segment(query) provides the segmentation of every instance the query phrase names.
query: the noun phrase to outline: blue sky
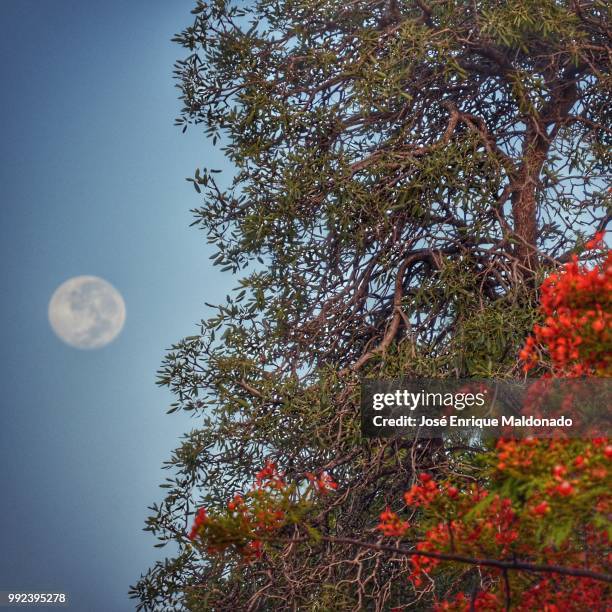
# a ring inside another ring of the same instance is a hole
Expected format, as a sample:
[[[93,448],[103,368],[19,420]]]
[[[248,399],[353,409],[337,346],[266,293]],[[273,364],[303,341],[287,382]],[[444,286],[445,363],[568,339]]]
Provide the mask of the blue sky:
[[[0,423],[0,590],[24,589],[69,591],[75,610],[110,612],[135,609],[127,594],[128,587],[164,552],[153,548],[154,540],[142,530],[149,504],[161,498],[162,462],[169,457],[181,434],[196,424],[185,416],[164,414],[171,400],[168,392],[155,386],[155,373],[169,344],[195,332],[195,324],[208,313],[203,301],[220,301],[235,281],[209,266],[210,250],[200,232],[189,228],[190,210],[200,202],[186,178],[199,166],[225,168],[222,158],[196,129],[184,135],[172,125],[180,107],[171,75],[173,61],[183,53],[169,39],[190,22],[191,0],[143,0],[91,2],[68,0],[3,0],[0,6],[2,161],[0,168],[0,271],[3,291],[0,348],[0,378],[3,388]],[[113,284],[125,297],[128,321],[118,339],[100,350],[80,351],[63,344],[50,330],[46,309],[53,290],[64,280],[80,274],[99,275]]]

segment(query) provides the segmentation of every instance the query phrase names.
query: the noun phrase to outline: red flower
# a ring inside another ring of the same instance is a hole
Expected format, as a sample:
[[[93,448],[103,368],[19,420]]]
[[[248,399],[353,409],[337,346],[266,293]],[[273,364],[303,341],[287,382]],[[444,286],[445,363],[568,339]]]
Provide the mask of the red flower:
[[[430,504],[438,495],[440,491],[436,482],[432,480],[430,475],[424,473],[419,476],[419,479],[425,484],[421,485],[413,485],[410,490],[404,494],[404,498],[407,505],[412,505],[417,506]]]
[[[400,537],[404,535],[411,525],[406,521],[401,521],[396,513],[392,512],[388,506],[380,515],[380,522],[376,529],[382,531],[385,536],[390,537]]]
[[[549,512],[550,511],[550,507],[548,503],[549,502],[543,501],[542,502],[533,508],[533,513],[537,516],[542,516]]]
[[[604,321],[602,320],[604,319],[596,319],[592,324],[593,331],[600,332],[604,330],[606,326]]]
[[[257,488],[261,488],[265,487],[273,489],[283,489],[286,485],[281,474],[278,472],[276,463],[270,460],[267,460],[264,467],[256,475]]]
[[[558,464],[554,466],[553,470],[553,474],[556,479],[559,479],[567,473],[567,468],[562,465]]]
[[[336,482],[331,477],[328,472],[324,471],[317,477],[315,474],[308,472],[306,474],[307,479],[313,484],[317,492],[321,494],[325,494],[333,490],[336,490],[338,486]]]
[[[555,489],[560,495],[564,496],[568,496],[572,494],[574,489],[573,488],[571,484],[567,481],[562,481]]]
[[[205,508],[200,508],[196,514],[194,522],[189,535],[189,539],[193,541],[196,539],[199,533],[201,526],[207,523],[209,519],[206,512]]]
[[[261,540],[253,540],[246,545],[242,550],[243,559],[248,562],[261,558],[263,554],[263,544]]]
[[[596,249],[603,244],[603,240],[605,235],[605,231],[600,231],[595,234],[592,239],[585,244],[585,248],[588,250]]]

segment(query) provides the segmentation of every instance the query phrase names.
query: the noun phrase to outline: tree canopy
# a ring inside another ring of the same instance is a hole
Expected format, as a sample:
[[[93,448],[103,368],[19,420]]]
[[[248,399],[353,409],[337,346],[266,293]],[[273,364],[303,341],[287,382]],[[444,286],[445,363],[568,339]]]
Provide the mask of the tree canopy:
[[[188,54],[174,68],[183,104],[178,126],[200,126],[237,169],[231,178],[220,177],[214,169],[201,168],[189,179],[203,200],[193,220],[217,249],[213,263],[238,276],[236,291],[202,324],[199,333],[176,344],[165,358],[158,377],[177,397],[170,411],[189,410],[198,420],[166,466],[171,470],[165,499],[153,508],[147,526],[162,542],[179,546],[174,557],[158,564],[132,589],[144,609],[268,609],[294,605],[306,609],[382,609],[404,600],[406,565],[384,563],[385,551],[357,554],[351,544],[333,547],[317,539],[271,552],[258,564],[244,565],[238,556],[208,554],[191,543],[188,531],[196,508],[225,508],[228,497],[245,488],[267,459],[283,465],[285,481],[299,483],[308,474],[331,474],[338,490],[320,499],[309,523],[319,532],[352,539],[371,533],[376,519],[388,504],[396,503],[425,469],[438,479],[455,472],[477,482],[483,469],[474,458],[487,448],[454,447],[449,441],[361,440],[359,428],[359,381],[371,377],[522,377],[516,354],[536,319],[537,285],[544,275],[583,251],[588,238],[608,224],[610,164],[610,6],[603,1],[519,0],[506,1],[372,0],[262,0],[251,5],[221,0],[196,4],[193,24],[175,38]]]

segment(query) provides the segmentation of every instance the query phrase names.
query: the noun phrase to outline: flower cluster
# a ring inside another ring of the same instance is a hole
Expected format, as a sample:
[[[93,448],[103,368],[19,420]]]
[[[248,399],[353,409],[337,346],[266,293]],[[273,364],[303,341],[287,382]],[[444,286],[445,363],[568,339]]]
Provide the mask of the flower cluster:
[[[409,506],[415,506],[428,505],[437,498],[440,492],[438,485],[429,473],[424,472],[419,475],[420,484],[416,484],[411,487],[411,489],[404,494],[405,503]]]
[[[520,441],[512,439],[507,440],[502,438],[497,441],[496,446],[498,463],[497,464],[497,469],[502,471],[508,468],[521,469],[531,466],[535,455],[535,450],[533,447],[537,444],[537,440],[531,436]],[[517,453],[517,448],[521,448],[521,452]]]
[[[417,553],[454,553],[475,559],[484,557],[504,560],[524,559],[544,565],[587,567],[593,571],[605,572],[610,559],[612,524],[612,481],[610,468],[612,446],[607,438],[599,435],[590,440],[546,439],[499,439],[492,451],[481,456],[484,467],[481,479],[488,484],[486,489],[459,477],[437,482],[429,473],[422,473],[415,484],[404,495],[405,504],[419,513],[409,532],[417,539],[411,559],[410,579],[415,590],[430,591],[431,576],[449,563]],[[536,326],[520,355],[528,372],[548,352],[552,366],[550,374],[530,387],[528,409],[537,410],[554,377],[609,376],[611,372],[612,284],[612,255],[609,251],[603,267],[588,270],[575,259],[545,281],[542,287],[542,310],[544,325]],[[498,610],[503,608],[511,590],[513,609],[523,611],[539,609],[549,611],[598,609],[611,595],[607,584],[587,578],[544,574],[538,577],[518,572],[504,578],[498,569],[480,566],[478,570],[481,588],[469,593],[461,592],[465,570],[457,572],[456,592],[445,600],[435,602],[435,610]],[[401,517],[388,510],[382,514],[379,529],[388,536],[405,536]],[[574,404],[583,405],[578,388],[572,381],[561,409],[568,410]],[[598,235],[586,247],[597,249],[603,236]],[[454,575],[446,573],[446,583]]]
[[[313,500],[314,496],[326,494],[336,489],[337,485],[328,472],[323,472],[318,475],[307,473],[308,487],[302,491],[295,484],[289,485],[275,463],[268,459],[262,469],[256,473],[253,487],[245,494],[237,493],[228,501],[225,511],[209,514],[205,508],[198,509],[188,538],[197,546],[203,548],[210,554],[218,554],[230,549],[238,553],[242,561],[248,563],[261,559],[264,553],[264,543],[273,540],[285,525],[298,522]]]
[[[191,530],[189,535],[189,539],[193,541],[197,538],[197,536],[201,529],[207,522],[209,520],[205,508],[200,508],[197,513]]]
[[[509,552],[513,543],[519,539],[517,515],[513,509],[511,498],[502,498],[497,494],[490,496],[486,491],[471,485],[460,495],[450,497],[447,492],[446,500],[450,500],[450,504],[442,502],[434,511],[439,517],[446,516],[446,520],[440,520],[425,532],[423,539],[416,544],[416,550],[421,552],[460,551],[477,554],[486,546],[491,549],[491,553],[501,556]],[[439,560],[414,554],[411,558],[412,567],[411,580],[416,588],[422,584],[424,575],[429,573],[440,564]],[[470,511],[485,499],[488,504],[482,512],[470,516]],[[439,502],[444,501],[440,497]]]
[[[256,485],[258,489],[267,488],[281,490],[285,488],[286,484],[283,478],[284,475],[278,472],[276,463],[269,460],[267,460],[263,468],[256,475]]]
[[[399,517],[396,513],[391,511],[388,506],[380,515],[380,522],[376,529],[380,530],[386,537],[401,537],[407,532],[410,526],[408,521],[401,521]]]
[[[605,586],[600,582],[587,578],[573,578],[569,580],[556,579],[552,577],[545,577],[522,594],[520,605],[517,609],[526,612],[534,610],[542,610],[548,612],[582,612],[586,610],[606,610],[605,603],[608,598]]]
[[[321,494],[325,494],[329,492],[337,489],[337,483],[335,483],[329,473],[324,471],[318,476],[310,472],[306,472],[306,477],[314,487],[317,493]]]
[[[576,256],[559,271],[545,279],[541,288],[541,312],[544,318],[544,325],[535,325],[533,336],[529,337],[519,355],[524,364],[523,369],[528,373],[541,359],[542,353],[546,352],[550,357],[554,375],[567,377],[589,375],[609,376],[612,372],[612,354],[609,349],[612,336],[612,250],[609,250],[602,266],[589,269],[579,263]],[[593,248],[600,244],[604,236],[599,234],[586,246]]]
[[[414,547],[417,552],[458,553],[472,558],[485,557],[500,559],[528,558],[544,564],[585,566],[584,545],[590,552],[589,565],[596,571],[599,564],[605,564],[610,544],[608,532],[612,510],[610,467],[612,449],[606,438],[600,437],[587,442],[578,440],[540,440],[533,438],[518,440],[498,440],[495,450],[487,459],[489,489],[452,480],[437,482],[428,474],[420,474],[419,482],[406,493],[407,502],[422,511],[419,521],[412,526],[388,509],[382,513],[379,528],[387,536],[403,537],[409,529],[418,539]],[[563,600],[555,595],[559,583],[549,578],[533,583],[529,577],[513,578],[514,585],[520,587],[515,599],[517,610],[548,609],[561,611]],[[489,575],[491,590],[467,595],[459,592],[455,597],[437,604],[436,610],[498,610],[505,596],[498,571],[480,567],[481,572]],[[414,553],[410,559],[412,567],[410,577],[413,587],[418,590],[445,562]],[[586,604],[604,595],[601,585],[591,580],[564,578],[565,598],[569,589],[590,589],[581,591],[582,609],[591,609]],[[581,542],[571,535],[581,532],[585,540]],[[501,491],[514,491],[517,497],[502,495]],[[550,608],[542,604],[547,601]]]
[[[457,593],[453,600],[438,603],[434,608],[434,612],[467,612],[472,610],[480,612],[497,612],[503,608],[499,599],[494,593],[484,591],[480,591],[470,598],[462,592]]]

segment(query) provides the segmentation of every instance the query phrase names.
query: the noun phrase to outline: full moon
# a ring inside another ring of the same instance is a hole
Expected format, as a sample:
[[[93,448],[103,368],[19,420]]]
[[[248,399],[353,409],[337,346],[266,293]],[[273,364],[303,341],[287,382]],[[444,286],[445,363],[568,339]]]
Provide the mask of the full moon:
[[[103,347],[117,337],[124,325],[126,314],[125,303],[120,293],[108,282],[96,276],[83,275],[71,278],[60,285],[53,294],[49,303],[48,316],[52,328],[59,338],[71,346],[81,349],[94,349]]]

